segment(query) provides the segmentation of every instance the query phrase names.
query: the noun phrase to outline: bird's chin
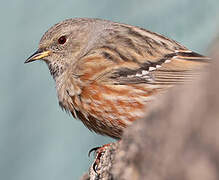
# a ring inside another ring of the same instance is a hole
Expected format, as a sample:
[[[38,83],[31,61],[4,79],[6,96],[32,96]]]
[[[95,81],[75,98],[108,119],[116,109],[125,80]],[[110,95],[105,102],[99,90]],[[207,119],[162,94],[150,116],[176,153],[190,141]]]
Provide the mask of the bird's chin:
[[[52,62],[48,59],[42,59],[40,60],[44,62],[48,65]]]

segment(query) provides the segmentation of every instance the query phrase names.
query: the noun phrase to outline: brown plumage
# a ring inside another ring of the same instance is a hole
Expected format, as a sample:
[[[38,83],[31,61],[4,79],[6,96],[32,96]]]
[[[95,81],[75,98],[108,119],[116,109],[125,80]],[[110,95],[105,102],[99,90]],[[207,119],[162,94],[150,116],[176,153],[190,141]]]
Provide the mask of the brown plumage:
[[[38,59],[42,59],[47,63],[51,73],[56,83],[57,92],[60,106],[66,110],[71,112],[74,117],[81,120],[89,129],[98,133],[116,138],[120,138],[124,129],[134,121],[144,116],[147,112],[147,108],[156,96],[174,85],[186,82],[192,80],[208,62],[209,58],[203,56],[189,50],[175,41],[153,32],[134,26],[98,19],[80,18],[76,19],[69,19],[59,23],[52,27],[45,33],[40,42],[38,51],[25,61],[30,62]]]

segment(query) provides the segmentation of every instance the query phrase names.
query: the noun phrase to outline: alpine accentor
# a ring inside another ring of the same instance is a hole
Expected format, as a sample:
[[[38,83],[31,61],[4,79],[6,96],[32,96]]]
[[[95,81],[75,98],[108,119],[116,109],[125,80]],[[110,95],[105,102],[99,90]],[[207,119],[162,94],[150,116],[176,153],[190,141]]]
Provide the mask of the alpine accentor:
[[[156,96],[170,87],[192,79],[196,75],[198,70],[207,64],[208,58],[191,51],[186,48],[175,41],[158,34],[139,27],[98,19],[78,18],[63,21],[55,25],[46,32],[39,43],[39,49],[24,62],[26,63],[41,59],[46,62],[53,77],[56,83],[57,92],[60,106],[71,113],[74,117],[79,119],[91,130],[101,134],[110,136],[114,138],[121,138],[123,130],[135,120],[143,117],[147,112],[147,108]]]

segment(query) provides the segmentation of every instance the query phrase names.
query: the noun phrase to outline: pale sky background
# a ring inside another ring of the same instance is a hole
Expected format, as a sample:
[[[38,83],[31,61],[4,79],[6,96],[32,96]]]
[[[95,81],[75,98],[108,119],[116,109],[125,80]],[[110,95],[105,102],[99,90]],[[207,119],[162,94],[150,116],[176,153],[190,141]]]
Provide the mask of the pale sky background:
[[[176,40],[189,48],[202,54],[206,54],[209,46],[219,29],[218,13],[219,11],[219,0],[213,0],[127,0],[67,0],[63,1],[53,0],[23,0],[5,1],[1,0],[0,13],[1,22],[0,29],[1,54],[0,77],[0,180],[70,180],[79,179],[88,168],[91,162],[92,158],[88,158],[87,153],[91,148],[113,141],[111,139],[94,134],[84,127],[82,123],[74,119],[59,108],[54,82],[45,64],[38,62],[24,65],[24,60],[37,49],[38,43],[44,32],[50,27],[56,23],[67,18],[78,17],[93,17],[106,19],[130,24],[140,26],[159,33],[163,34]]]

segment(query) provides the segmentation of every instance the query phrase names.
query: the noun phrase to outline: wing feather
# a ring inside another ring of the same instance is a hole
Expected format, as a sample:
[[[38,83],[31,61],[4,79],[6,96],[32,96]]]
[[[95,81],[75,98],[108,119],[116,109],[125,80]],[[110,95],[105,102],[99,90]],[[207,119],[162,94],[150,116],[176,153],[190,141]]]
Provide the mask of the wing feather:
[[[206,57],[190,51],[182,52],[178,52],[166,55],[166,56],[154,62],[147,61],[146,63],[140,65],[140,67],[136,69],[122,68],[116,70],[111,78],[116,80],[118,83],[123,84],[130,83],[137,84],[141,83],[156,84],[168,84],[172,85],[186,82],[190,81],[200,74],[201,70],[207,65],[211,58]]]
[[[80,76],[82,80],[99,81],[110,84],[149,84],[166,83],[172,84],[181,83],[191,79],[197,75],[204,66],[209,63],[209,58],[189,50],[175,41],[156,33],[154,33],[144,29],[132,26],[122,24],[113,24],[113,29],[110,36],[106,36],[92,48],[91,48],[87,54],[78,61],[77,69],[73,71],[75,72],[79,69],[81,74]]]

